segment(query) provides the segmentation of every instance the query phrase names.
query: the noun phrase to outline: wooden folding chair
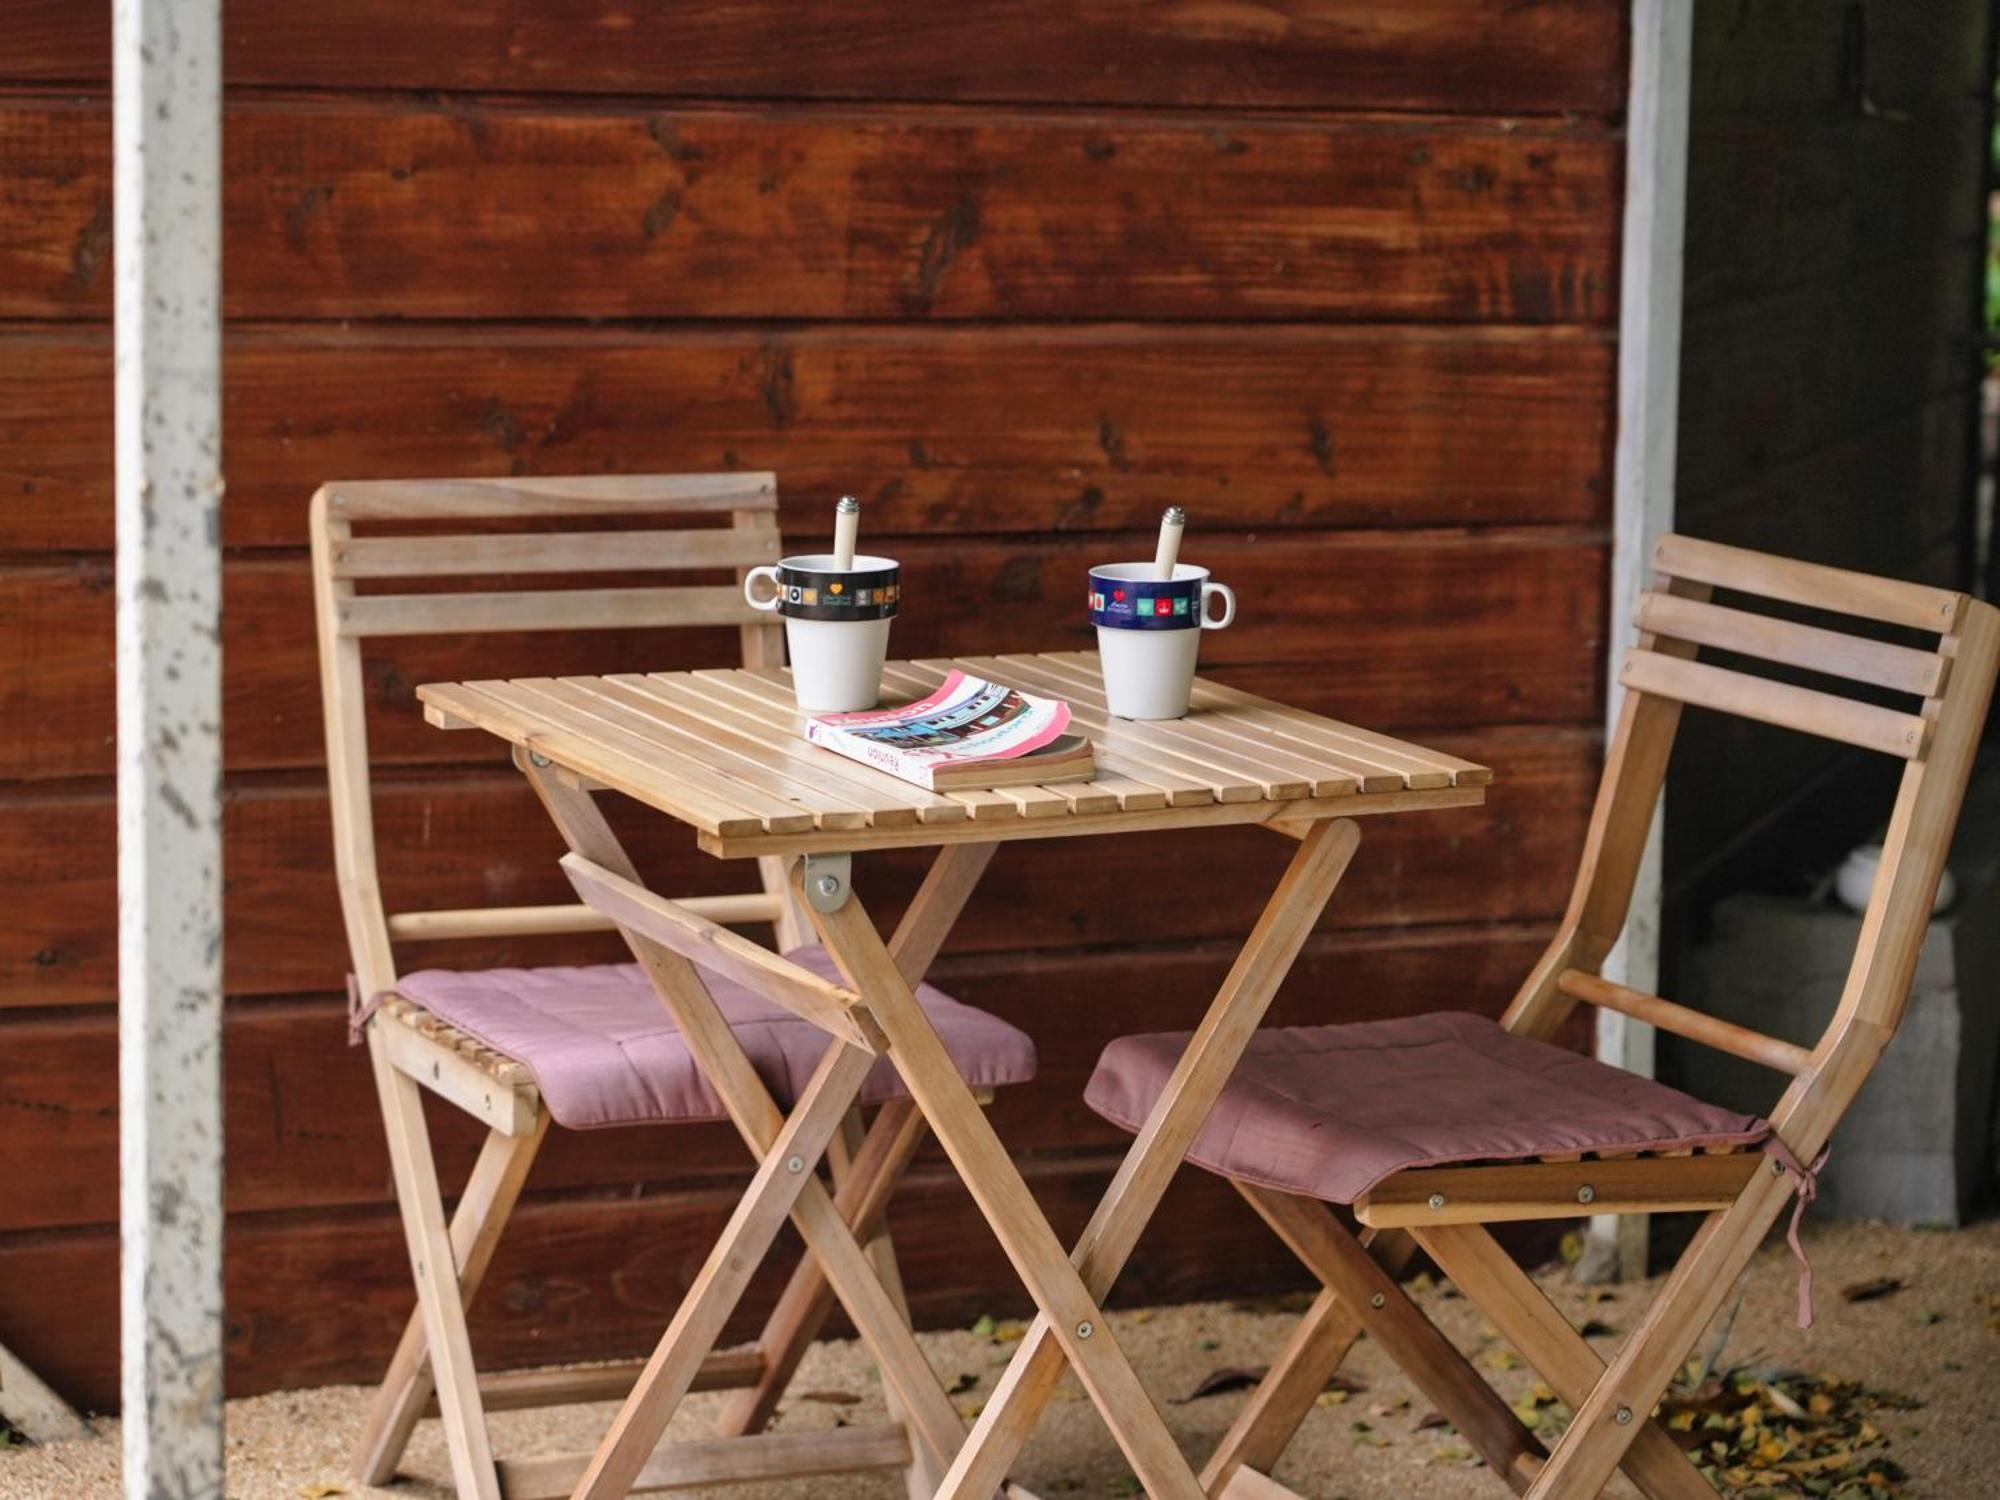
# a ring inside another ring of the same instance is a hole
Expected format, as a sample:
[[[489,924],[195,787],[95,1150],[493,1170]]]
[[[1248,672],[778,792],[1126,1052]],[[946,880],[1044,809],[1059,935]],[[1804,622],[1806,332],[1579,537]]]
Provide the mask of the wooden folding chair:
[[[1356,1337],[1374,1337],[1511,1487],[1538,1500],[1597,1495],[1620,1467],[1654,1500],[1694,1500],[1714,1492],[1650,1413],[1792,1194],[1807,1200],[1830,1135],[1896,1030],[1994,688],[2000,612],[1965,595],[1669,536],[1654,555],[1659,580],[1636,610],[1641,637],[1620,670],[1626,689],[1571,902],[1555,937],[1499,1024],[1454,1014],[1259,1034],[1188,1157],[1227,1176],[1324,1287],[1201,1476],[1208,1495],[1270,1500],[1292,1493],[1268,1475]],[[1600,968],[1624,927],[1634,880],[1684,704],[1746,717],[1893,755],[1906,763],[1846,988],[1824,1033],[1810,1046],[1761,1034],[1603,979]],[[1493,1222],[1699,1209],[1708,1217],[1646,1314],[1608,1366],[1487,1232]],[[1738,1116],[1548,1043],[1578,1001],[1616,1010],[1791,1077],[1768,1119]],[[1561,1441],[1547,1451],[1398,1287],[1396,1276],[1420,1245],[1576,1413]],[[1112,1043],[1089,1086],[1092,1104],[1127,1125],[1155,1099],[1183,1039],[1141,1035]],[[1754,660],[1810,676],[1811,686],[1743,671]],[[1326,1203],[1350,1203],[1362,1232],[1351,1234]],[[1847,618],[1836,628],[1797,620],[1806,611]],[[1697,659],[1704,647],[1728,654],[1728,667]],[[1738,606],[1776,602],[1785,618]],[[1866,701],[1832,690],[1855,683]]]
[[[762,892],[660,903],[704,956],[679,979],[705,1031],[665,1030],[660,994],[635,966],[399,974],[396,942],[609,932],[621,924],[589,904],[387,912],[377,871],[361,643],[374,636],[738,625],[744,666],[783,665],[782,627],[741,600],[742,573],[780,555],[774,476],[749,474],[333,483],[314,496],[310,523],[338,883],[418,1298],[354,1458],[358,1480],[388,1483],[420,1417],[441,1414],[460,1500],[568,1495],[589,1456],[495,1463],[485,1412],[624,1397],[644,1363],[478,1375],[465,1320],[535,1156],[563,1102],[600,1111],[583,1124],[743,1120],[746,1097],[771,1114],[809,1096],[823,1117],[834,1095],[814,1067],[833,1029],[852,1028],[794,897],[788,859],[760,859]],[[865,1135],[857,1105],[866,1067],[846,1073],[823,1148],[834,1178],[835,1240],[865,1246],[865,1276],[843,1265],[840,1297],[859,1285],[870,1306],[855,1318],[880,1357],[883,1337],[895,1341],[889,1427],[824,1434],[759,1435],[837,1297],[819,1257],[809,1249],[753,1350],[710,1354],[690,1378],[691,1389],[731,1389],[713,1441],[667,1445],[648,1463],[640,1489],[873,1468],[904,1469],[912,1495],[929,1495],[963,1430],[935,1382],[917,1391],[925,1420],[906,1421],[902,1393],[921,1366],[882,1214],[924,1131],[924,1118],[907,1097],[884,1097]],[[448,1222],[419,1091],[426,1088],[488,1126],[486,1142]],[[1018,1031],[922,986],[925,1006],[946,1006],[968,1047],[987,1049],[982,1091],[1033,1075],[1033,1045]],[[532,753],[520,762],[541,800],[564,802],[571,825],[599,818],[588,785],[559,784]],[[718,924],[767,923],[796,965],[829,977],[823,986]],[[637,1063],[597,1076],[643,1042],[674,1066],[664,1079]],[[521,587],[608,573],[648,577],[644,586]],[[930,939],[902,955],[914,984],[936,953]],[[774,1126],[760,1118],[745,1134],[760,1159]],[[730,1079],[719,1101],[703,1076],[718,1059]],[[739,585],[686,581],[689,571],[735,574]],[[560,1062],[538,1047],[556,1029],[567,1039]],[[631,707],[609,699],[591,707],[611,723]],[[810,1177],[823,1151],[815,1148],[791,1159]],[[464,592],[476,577],[507,583],[503,591]]]

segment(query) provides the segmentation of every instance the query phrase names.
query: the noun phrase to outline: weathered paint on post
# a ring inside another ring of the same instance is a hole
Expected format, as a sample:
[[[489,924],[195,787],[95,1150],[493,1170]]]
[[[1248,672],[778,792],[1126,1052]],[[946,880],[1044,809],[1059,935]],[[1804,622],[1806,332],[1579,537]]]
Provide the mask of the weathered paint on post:
[[[115,182],[117,639],[121,1174],[124,1487],[129,1500],[218,1500],[222,1493],[220,675],[219,5],[216,0],[116,0],[113,13]]]
[[[1693,0],[1633,0],[1619,339],[1618,428],[1614,461],[1614,528],[1609,597],[1607,724],[1615,724],[1624,692],[1615,665],[1636,639],[1631,615],[1649,574],[1653,544],[1673,524],[1684,275],[1684,248]],[[1605,964],[1606,977],[1650,993],[1658,984],[1662,858],[1660,819],[1656,813],[1636,880],[1625,935]],[[1648,1075],[1654,1071],[1654,1028],[1608,1009],[1597,1014],[1597,1054],[1606,1061]],[[1648,1218],[1598,1215],[1591,1222],[1592,1241],[1614,1249],[1619,1272],[1635,1279],[1645,1274]]]

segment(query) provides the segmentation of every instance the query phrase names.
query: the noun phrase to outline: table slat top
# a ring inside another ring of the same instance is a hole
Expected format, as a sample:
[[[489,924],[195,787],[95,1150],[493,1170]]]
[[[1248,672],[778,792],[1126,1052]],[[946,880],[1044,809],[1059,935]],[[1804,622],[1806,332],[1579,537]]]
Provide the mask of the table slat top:
[[[1199,678],[1186,719],[1135,723],[1107,712],[1096,654],[1079,652],[894,662],[884,672],[885,701],[908,701],[934,688],[952,667],[1071,703],[1074,726],[1095,745],[1097,772],[1093,781],[934,794],[807,742],[784,669],[745,669],[427,684],[417,691],[434,725],[483,728],[589,781],[620,791],[692,825],[710,853],[728,856],[1047,836],[1217,822],[1266,822],[1477,803],[1492,773],[1470,762]]]

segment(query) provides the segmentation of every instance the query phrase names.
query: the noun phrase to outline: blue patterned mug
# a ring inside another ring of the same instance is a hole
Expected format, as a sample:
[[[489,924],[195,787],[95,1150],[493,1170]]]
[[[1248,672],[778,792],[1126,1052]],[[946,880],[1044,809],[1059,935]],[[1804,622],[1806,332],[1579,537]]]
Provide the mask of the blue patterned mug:
[[[1153,562],[1101,565],[1090,571],[1088,605],[1091,622],[1096,626],[1106,698],[1112,714],[1125,718],[1147,720],[1174,719],[1187,714],[1201,631],[1226,628],[1235,618],[1236,600],[1229,586],[1211,581],[1207,569],[1178,563],[1170,579],[1157,579]],[[1221,616],[1209,617],[1207,601],[1217,596],[1224,602]]]

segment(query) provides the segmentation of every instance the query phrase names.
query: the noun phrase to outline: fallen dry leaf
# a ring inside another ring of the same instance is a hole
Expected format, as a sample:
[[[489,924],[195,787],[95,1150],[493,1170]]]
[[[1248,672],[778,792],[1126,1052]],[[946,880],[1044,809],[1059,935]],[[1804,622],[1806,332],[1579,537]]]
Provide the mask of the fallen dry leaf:
[[[1440,1411],[1432,1410],[1423,1414],[1415,1425],[1415,1430],[1420,1431],[1439,1429],[1450,1429],[1452,1424]]]
[[[1841,1296],[1847,1303],[1858,1303],[1880,1299],[1905,1288],[1907,1284],[1903,1277],[1883,1276],[1851,1284],[1842,1288]]]
[[[1266,1372],[1265,1368],[1221,1367],[1210,1372],[1185,1396],[1174,1399],[1172,1403],[1177,1405],[1228,1392],[1253,1387],[1262,1380]]]
[[[330,1497],[344,1496],[349,1493],[344,1484],[328,1481],[315,1481],[301,1486],[299,1493],[303,1500],[330,1500]]]

